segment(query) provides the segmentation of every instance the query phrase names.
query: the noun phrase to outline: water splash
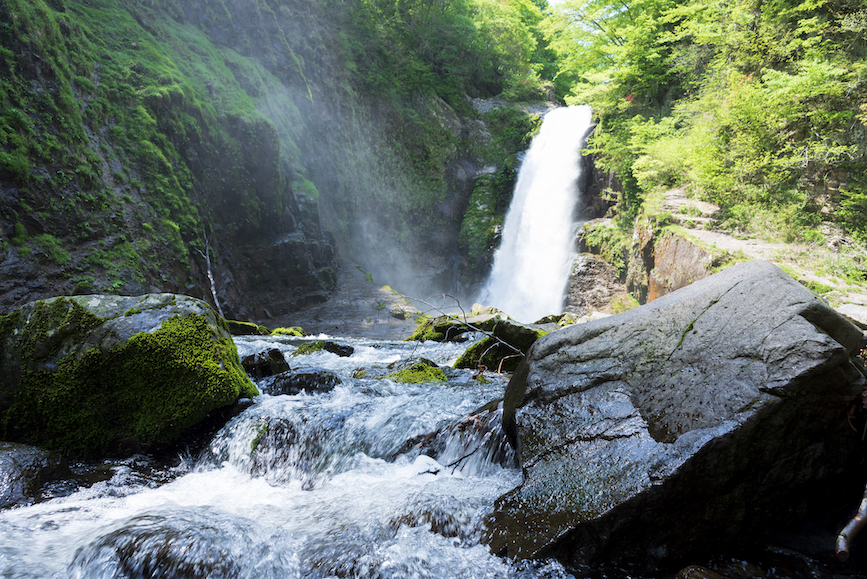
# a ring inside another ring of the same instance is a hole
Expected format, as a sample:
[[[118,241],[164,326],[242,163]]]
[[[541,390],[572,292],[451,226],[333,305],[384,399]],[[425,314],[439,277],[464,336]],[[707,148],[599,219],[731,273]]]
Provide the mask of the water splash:
[[[508,378],[491,375],[485,384],[472,380],[470,370],[448,370],[448,383],[404,384],[383,380],[353,378],[354,366],[375,367],[421,355],[443,365],[453,360],[465,345],[342,339],[356,349],[349,359],[322,350],[304,360],[340,375],[340,384],[329,392],[292,395],[261,395],[253,406],[227,424],[199,456],[162,475],[137,475],[142,466],[131,462],[112,467],[113,478],[35,505],[0,511],[0,577],[14,579],[142,579],[146,577],[224,579],[367,577],[373,579],[438,578],[495,579],[568,579],[561,565],[514,563],[495,556],[482,541],[485,520],[497,498],[520,483],[521,473],[501,430],[502,406],[491,402],[500,398]],[[287,357],[302,341],[241,336],[235,340],[242,355],[277,348]]]
[[[495,255],[491,276],[477,301],[486,305],[497,307],[516,319],[525,322],[532,322],[546,315],[560,313],[571,264],[574,256],[573,241],[576,229],[575,210],[579,195],[578,182],[581,171],[581,148],[591,125],[591,108],[586,105],[556,109],[546,115],[539,133],[534,139],[521,167],[513,199],[505,220],[501,245]]]

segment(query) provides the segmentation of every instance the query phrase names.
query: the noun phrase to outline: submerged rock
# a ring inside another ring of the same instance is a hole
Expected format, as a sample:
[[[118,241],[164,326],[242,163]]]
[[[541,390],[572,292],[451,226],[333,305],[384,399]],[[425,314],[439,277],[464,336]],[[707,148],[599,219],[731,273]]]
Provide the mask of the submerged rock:
[[[294,395],[305,391],[309,393],[316,392],[327,392],[333,389],[340,381],[339,375],[326,369],[307,367],[281,373],[276,375],[269,382],[263,382],[262,386],[272,395]]]
[[[246,356],[241,360],[241,363],[247,373],[255,380],[260,379],[290,370],[290,366],[286,361],[281,351],[275,347],[269,350],[260,352]]]
[[[32,503],[39,495],[41,487],[46,483],[64,476],[68,475],[70,471],[66,462],[59,454],[19,443],[0,442],[0,509]]]
[[[535,343],[505,391],[504,428],[519,452],[524,474],[523,484],[499,499],[490,521],[488,541],[495,552],[521,558],[555,556],[573,566],[609,564],[658,569],[683,562],[686,557],[753,536],[798,509],[815,484],[844,470],[862,442],[848,425],[845,412],[864,384],[863,367],[855,355],[861,332],[817,297],[770,263],[751,261],[734,267],[623,314],[553,332]]]
[[[145,514],[131,519],[121,527],[105,534],[78,548],[68,568],[68,576],[89,577],[159,577],[185,579],[203,579],[212,577],[231,578],[240,577],[243,565],[252,565],[250,559],[261,557],[251,539],[252,523],[211,510],[199,512],[189,508],[180,508],[171,513]]]
[[[152,294],[135,297],[100,295],[61,297],[27,304],[0,318],[0,438],[33,444],[75,455],[96,455],[122,452],[121,441],[125,447],[148,449],[176,441],[185,430],[201,422],[212,411],[259,393],[242,368],[226,324],[206,303],[190,297],[171,294]]]

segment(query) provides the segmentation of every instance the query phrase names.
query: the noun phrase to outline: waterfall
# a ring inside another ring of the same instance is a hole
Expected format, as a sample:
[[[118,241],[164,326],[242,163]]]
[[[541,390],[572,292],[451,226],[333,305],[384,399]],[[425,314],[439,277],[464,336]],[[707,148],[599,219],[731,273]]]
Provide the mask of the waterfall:
[[[574,253],[573,242],[576,227],[575,210],[578,199],[578,181],[581,171],[581,148],[591,125],[591,108],[587,106],[572,106],[554,110],[546,115],[539,133],[534,139],[521,167],[512,202],[505,220],[501,245],[495,255],[491,274],[478,302],[503,310],[515,319],[525,322],[532,322],[546,315],[560,313]]]

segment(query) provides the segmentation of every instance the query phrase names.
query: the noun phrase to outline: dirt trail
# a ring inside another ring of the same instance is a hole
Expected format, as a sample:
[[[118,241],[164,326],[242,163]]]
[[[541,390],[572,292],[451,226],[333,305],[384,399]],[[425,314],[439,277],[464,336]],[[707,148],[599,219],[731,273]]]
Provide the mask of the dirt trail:
[[[748,258],[767,260],[780,266],[798,280],[804,282],[811,282],[834,288],[822,295],[835,307],[850,304],[867,307],[867,283],[853,284],[833,272],[844,267],[842,253],[860,251],[864,256],[863,262],[867,262],[867,251],[855,247],[848,239],[833,236],[826,244],[792,244],[769,242],[757,237],[738,236],[730,232],[714,229],[719,207],[710,203],[689,199],[681,187],[666,192],[662,201],[662,210],[671,213],[674,220],[686,229],[688,233],[702,243],[735,254],[741,253]]]

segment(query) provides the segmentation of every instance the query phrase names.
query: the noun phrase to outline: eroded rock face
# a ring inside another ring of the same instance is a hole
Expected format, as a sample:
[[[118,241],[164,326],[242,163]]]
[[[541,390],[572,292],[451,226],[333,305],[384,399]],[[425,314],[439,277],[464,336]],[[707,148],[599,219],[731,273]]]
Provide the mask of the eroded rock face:
[[[655,266],[649,274],[649,287],[647,300],[652,301],[661,296],[686,286],[709,275],[714,263],[714,256],[694,242],[686,237],[668,231],[656,241],[653,249]]]
[[[498,500],[487,537],[494,551],[518,557],[556,556],[570,565],[613,564],[657,569],[759,531],[793,508],[811,485],[844,469],[861,441],[846,422],[846,409],[864,385],[863,366],[855,355],[861,332],[812,293],[770,263],[743,263],[626,313],[555,332],[538,339],[506,389],[504,426],[518,449],[525,475],[523,484]]]
[[[145,449],[174,442],[183,431],[201,422],[211,411],[232,405],[240,398],[259,394],[244,372],[226,325],[205,302],[176,294],[150,294],[134,297],[103,295],[63,297],[29,303],[0,318],[0,439],[39,445],[81,457],[123,452],[123,444]]]

